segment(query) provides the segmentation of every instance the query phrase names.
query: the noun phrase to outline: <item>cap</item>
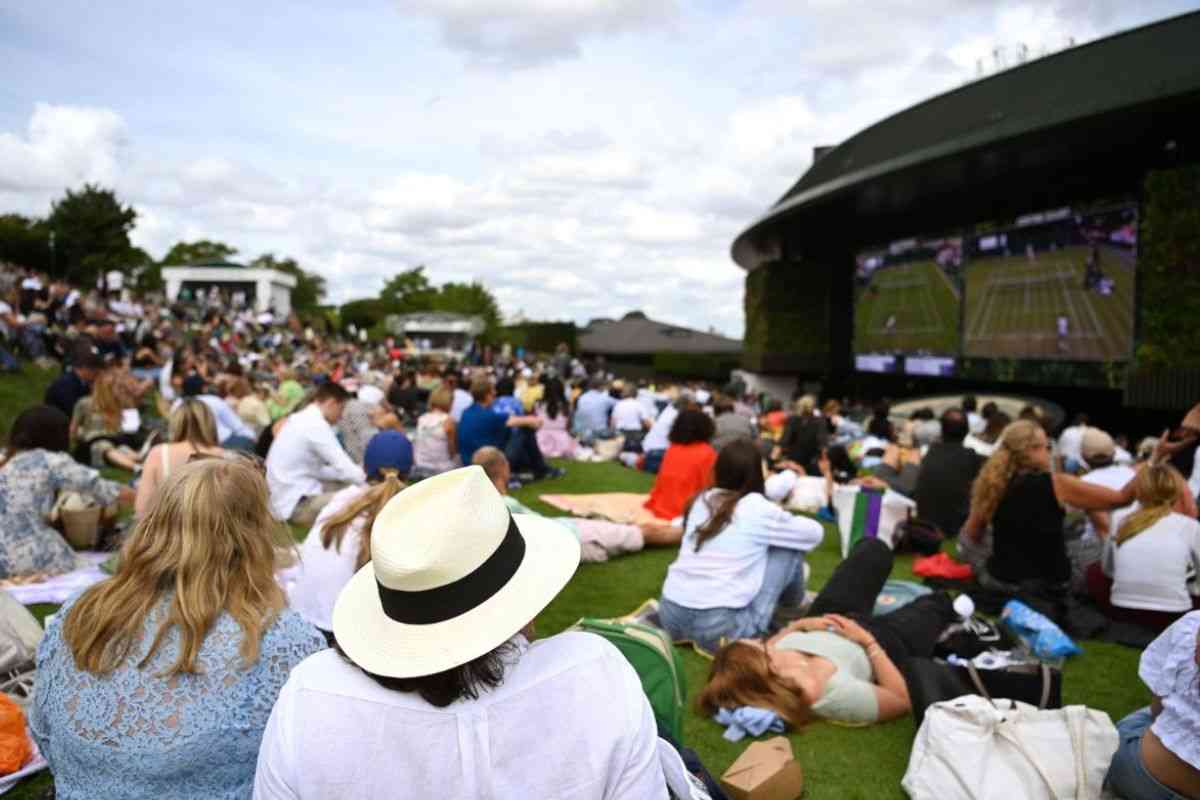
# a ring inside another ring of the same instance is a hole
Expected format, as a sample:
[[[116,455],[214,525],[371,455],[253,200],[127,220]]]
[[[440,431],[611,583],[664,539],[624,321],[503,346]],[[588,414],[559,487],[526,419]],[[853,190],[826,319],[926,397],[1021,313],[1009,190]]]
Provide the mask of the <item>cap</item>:
[[[71,363],[73,367],[88,369],[101,369],[104,365],[104,360],[100,352],[91,339],[85,337],[76,341],[71,350]]]
[[[393,469],[402,477],[406,477],[413,467],[413,447],[407,436],[401,432],[392,430],[378,432],[369,442],[364,453],[364,469],[369,480],[378,480],[382,477],[381,471],[385,469]]]
[[[1080,450],[1081,454],[1086,461],[1110,459],[1115,455],[1115,444],[1110,435],[1098,428],[1088,427],[1083,432]]]
[[[764,493],[768,500],[778,503],[785,501],[792,493],[798,482],[798,476],[790,469],[768,476],[764,484]]]

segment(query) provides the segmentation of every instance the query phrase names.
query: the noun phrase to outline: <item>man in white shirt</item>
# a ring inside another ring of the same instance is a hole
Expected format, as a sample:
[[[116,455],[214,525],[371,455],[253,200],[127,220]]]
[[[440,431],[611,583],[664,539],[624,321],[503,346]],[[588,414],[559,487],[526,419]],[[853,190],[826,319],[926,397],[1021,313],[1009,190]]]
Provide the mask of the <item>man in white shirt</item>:
[[[640,449],[640,444],[652,422],[652,418],[647,416],[642,406],[636,398],[636,389],[631,386],[626,386],[623,390],[623,397],[613,407],[611,414],[611,428],[625,437],[626,449],[631,449],[633,445],[637,445],[635,452]]]
[[[339,383],[327,382],[319,387],[309,405],[289,418],[274,440],[266,460],[267,476],[272,511],[276,518],[307,527],[312,525],[320,511],[337,492],[349,485],[363,485],[366,480],[363,470],[349,457],[336,438],[333,427],[340,419],[350,395]]]
[[[452,389],[452,399],[449,414],[456,424],[460,422],[463,412],[474,403],[472,395],[461,387],[459,377],[454,371],[448,370],[443,377],[443,383]]]
[[[669,445],[669,434],[680,411],[685,409],[697,407],[688,392],[681,392],[678,401],[668,405],[662,410],[642,441],[642,446],[645,457],[642,468],[646,472],[657,473],[662,460]]]
[[[571,579],[580,559],[580,543],[549,518],[510,513],[480,466],[472,466],[431,477],[393,497],[376,518],[371,534],[371,559],[347,584],[336,601],[332,622],[338,649],[318,652],[293,669],[274,706],[260,746],[253,797],[261,800],[355,797],[538,798],[569,797],[575,800],[657,800],[668,796],[654,716],[635,671],[615,647],[599,636],[573,631],[532,642],[531,622]]]
[[[982,433],[986,428],[987,423],[986,419],[977,412],[977,398],[973,395],[965,395],[962,400],[962,410],[966,412],[968,425],[968,433],[977,436]]]

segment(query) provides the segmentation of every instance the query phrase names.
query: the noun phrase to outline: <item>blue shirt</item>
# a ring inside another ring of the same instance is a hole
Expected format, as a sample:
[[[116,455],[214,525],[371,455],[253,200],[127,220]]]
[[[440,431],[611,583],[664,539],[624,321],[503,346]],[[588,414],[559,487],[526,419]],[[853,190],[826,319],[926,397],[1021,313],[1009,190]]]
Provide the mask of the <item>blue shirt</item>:
[[[326,647],[324,638],[295,612],[286,608],[263,633],[257,661],[247,669],[240,668],[241,628],[227,612],[218,615],[199,652],[200,673],[166,678],[160,676],[179,655],[179,628],[171,629],[145,668],[137,668],[169,606],[167,597],[145,618],[145,633],[121,666],[106,676],[79,671],[60,627],[73,600],[68,602],[48,626],[38,650],[36,691],[27,715],[30,729],[54,775],[59,799],[115,800],[119,798],[170,798],[174,800],[231,800],[251,797],[261,737],[277,696],[293,667],[310,655]]]
[[[503,449],[506,442],[508,433],[507,426],[508,414],[498,412],[490,408],[474,403],[464,411],[457,428],[458,449],[464,465],[469,465],[476,450],[485,446],[491,446]]]
[[[516,416],[521,416],[525,414],[525,409],[519,400],[512,395],[507,395],[496,398],[491,407],[493,412]]]
[[[609,429],[609,417],[616,402],[608,393],[593,389],[582,394],[577,401],[575,412],[575,427],[578,432],[585,432],[601,431]]]

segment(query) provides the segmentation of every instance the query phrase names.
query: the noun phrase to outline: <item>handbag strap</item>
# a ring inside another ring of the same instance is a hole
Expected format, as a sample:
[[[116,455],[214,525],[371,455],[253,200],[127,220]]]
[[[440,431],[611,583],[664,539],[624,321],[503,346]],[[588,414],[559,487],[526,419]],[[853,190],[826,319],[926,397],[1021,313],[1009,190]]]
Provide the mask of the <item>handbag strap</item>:
[[[1039,664],[1039,671],[1042,681],[1042,687],[1038,709],[1043,710],[1047,709],[1052,688],[1052,674],[1050,668],[1044,664]],[[980,695],[995,705],[994,701],[983,682],[977,669],[973,663],[968,662],[967,667],[968,673],[974,686]]]
[[[967,667],[968,673],[978,693],[994,706],[998,708],[990,694],[986,688],[977,669],[972,662],[968,662]]]

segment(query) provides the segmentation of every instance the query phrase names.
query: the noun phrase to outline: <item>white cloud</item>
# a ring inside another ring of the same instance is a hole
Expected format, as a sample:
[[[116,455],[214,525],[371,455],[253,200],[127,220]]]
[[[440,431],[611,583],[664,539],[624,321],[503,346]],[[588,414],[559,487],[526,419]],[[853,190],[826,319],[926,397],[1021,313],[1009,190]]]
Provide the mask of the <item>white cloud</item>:
[[[409,0],[400,4],[403,11],[427,14],[437,20],[446,45],[466,53],[483,64],[511,67],[526,67],[580,55],[582,40],[597,36],[609,36],[661,25],[676,13],[676,4],[671,0]]]
[[[39,195],[67,186],[89,181],[111,183],[117,175],[125,143],[125,125],[120,116],[110,109],[65,106],[39,103],[35,107],[24,136],[13,133],[0,133],[0,189]]]

